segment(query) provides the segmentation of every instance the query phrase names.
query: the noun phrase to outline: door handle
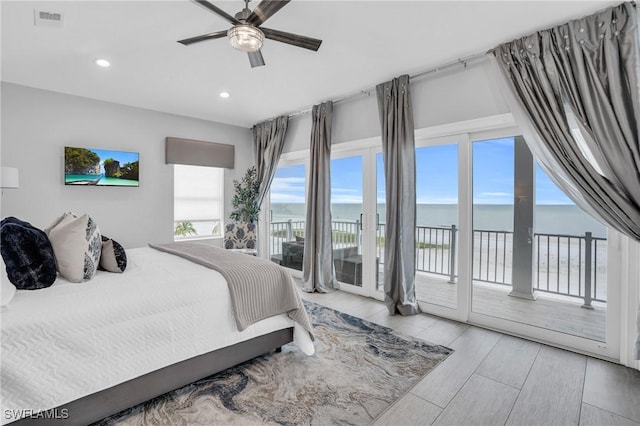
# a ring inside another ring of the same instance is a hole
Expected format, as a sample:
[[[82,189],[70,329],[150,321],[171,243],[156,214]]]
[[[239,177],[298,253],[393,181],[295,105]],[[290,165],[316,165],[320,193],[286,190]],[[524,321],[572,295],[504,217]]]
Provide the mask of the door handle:
[[[360,217],[359,225],[361,232],[363,229],[363,221],[362,223],[363,218],[363,214],[361,212]]]
[[[376,213],[376,230],[380,230],[379,213]]]

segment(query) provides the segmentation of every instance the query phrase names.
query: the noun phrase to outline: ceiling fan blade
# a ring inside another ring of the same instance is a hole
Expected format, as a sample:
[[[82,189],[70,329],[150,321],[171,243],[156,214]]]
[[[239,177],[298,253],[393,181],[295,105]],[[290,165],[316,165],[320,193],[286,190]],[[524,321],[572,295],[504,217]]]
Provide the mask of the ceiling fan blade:
[[[323,40],[316,39],[309,37],[299,35],[271,29],[261,27],[260,29],[264,34],[266,38],[284,43],[290,44],[299,47],[311,50],[316,51],[318,50]]]
[[[227,36],[227,29],[222,31],[215,32],[180,40],[178,42],[186,46],[195,43],[208,40],[220,38]]]
[[[287,4],[291,0],[262,0],[253,11],[246,21],[251,24],[257,26],[261,25],[263,23]]]
[[[240,24],[240,21],[234,17],[228,14],[224,11],[211,3],[205,0],[191,0],[195,3],[220,16],[229,22],[235,25]]]
[[[253,68],[266,65],[265,64],[264,59],[262,55],[260,50],[253,52],[248,52],[248,56],[250,61],[251,67]]]

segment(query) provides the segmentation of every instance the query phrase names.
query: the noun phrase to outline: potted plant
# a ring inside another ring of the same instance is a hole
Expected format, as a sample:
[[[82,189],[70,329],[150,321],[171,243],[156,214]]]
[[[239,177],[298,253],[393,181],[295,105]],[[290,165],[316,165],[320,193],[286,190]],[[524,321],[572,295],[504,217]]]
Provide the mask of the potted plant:
[[[260,183],[257,174],[256,168],[253,166],[248,168],[245,174],[240,181],[234,180],[234,187],[235,193],[232,199],[232,205],[234,209],[229,216],[234,222],[227,224],[225,231],[225,247],[231,249],[256,249],[256,224],[260,210],[257,201]]]
[[[248,222],[252,223],[258,220],[260,209],[257,204],[257,200],[260,183],[257,176],[257,172],[255,166],[248,168],[245,174],[240,181],[234,180],[234,187],[235,193],[232,200],[232,205],[234,209],[230,214],[230,218],[235,221]]]

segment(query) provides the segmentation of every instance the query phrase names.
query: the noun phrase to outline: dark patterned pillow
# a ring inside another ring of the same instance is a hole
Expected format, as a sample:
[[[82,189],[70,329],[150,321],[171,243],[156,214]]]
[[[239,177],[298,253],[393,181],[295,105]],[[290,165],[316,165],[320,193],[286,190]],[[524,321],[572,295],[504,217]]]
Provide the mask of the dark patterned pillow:
[[[119,243],[112,239],[102,235],[102,250],[99,264],[99,268],[108,272],[121,273],[125,271],[127,264],[127,259],[125,249]]]
[[[15,285],[18,290],[32,290],[50,287],[57,278],[55,257],[52,246],[45,232],[31,225],[14,217],[7,217],[0,222],[0,251],[6,266],[6,270],[9,281]]]

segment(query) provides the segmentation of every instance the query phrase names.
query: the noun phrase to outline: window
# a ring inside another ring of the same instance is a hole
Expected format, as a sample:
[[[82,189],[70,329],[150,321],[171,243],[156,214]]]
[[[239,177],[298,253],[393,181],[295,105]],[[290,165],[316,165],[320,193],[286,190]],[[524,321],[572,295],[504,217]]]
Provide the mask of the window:
[[[174,165],[174,237],[175,241],[187,239],[221,237],[223,232],[224,186],[224,169],[220,168],[183,165]]]
[[[289,268],[302,270],[302,252],[297,239],[304,237],[306,212],[305,207],[305,164],[300,164],[278,166],[270,188],[270,209],[269,240],[270,256],[271,260]]]

